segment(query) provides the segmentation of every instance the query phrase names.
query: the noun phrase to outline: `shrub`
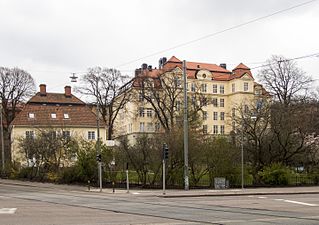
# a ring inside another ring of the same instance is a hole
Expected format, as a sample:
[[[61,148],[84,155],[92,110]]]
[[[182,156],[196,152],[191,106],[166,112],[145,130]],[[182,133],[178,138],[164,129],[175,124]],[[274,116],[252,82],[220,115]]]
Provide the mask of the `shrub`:
[[[293,171],[280,163],[274,163],[269,166],[265,167],[264,168],[259,174],[262,180],[265,184],[274,185],[288,185],[289,179],[289,178],[293,173]]]

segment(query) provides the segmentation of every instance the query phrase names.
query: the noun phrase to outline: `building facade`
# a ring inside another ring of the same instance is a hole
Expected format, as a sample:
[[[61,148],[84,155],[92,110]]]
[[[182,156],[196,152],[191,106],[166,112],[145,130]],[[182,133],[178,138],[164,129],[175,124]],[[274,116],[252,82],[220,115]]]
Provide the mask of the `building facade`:
[[[221,135],[226,135],[236,128],[234,118],[241,110],[245,112],[254,108],[261,96],[268,95],[261,85],[256,83],[250,69],[245,64],[241,63],[232,70],[228,70],[225,63],[218,65],[214,64],[193,62],[186,62],[187,86],[188,102],[198,101],[199,95],[205,98],[206,103],[200,103],[201,107],[199,114],[202,114],[202,129],[204,134]],[[161,58],[159,68],[153,68],[144,64],[138,69],[135,72],[131,88],[133,98],[120,113],[117,120],[115,136],[119,137],[126,134],[132,141],[138,134],[149,133],[163,132],[163,121],[160,122],[155,109],[157,104],[151,104],[151,101],[145,101],[142,90],[145,90],[145,80],[152,81],[148,84],[151,88],[161,90],[163,86],[168,84],[163,77],[174,77],[174,82],[170,83],[176,86],[181,91],[174,90],[178,96],[171,109],[177,116],[182,114],[183,98],[183,94],[182,61],[173,56],[168,60]]]
[[[32,138],[39,132],[42,130],[49,130],[53,132],[62,132],[64,137],[69,137],[71,136],[88,140],[97,140],[97,119],[96,115],[88,105],[72,94],[70,86],[65,86],[65,93],[47,93],[45,84],[40,84],[40,91],[33,96],[24,106],[21,112],[16,117],[13,122],[12,135],[12,161],[23,162],[26,160],[24,155],[21,152],[19,148],[19,140],[21,137]],[[106,138],[105,126],[101,125],[100,134],[103,142]]]

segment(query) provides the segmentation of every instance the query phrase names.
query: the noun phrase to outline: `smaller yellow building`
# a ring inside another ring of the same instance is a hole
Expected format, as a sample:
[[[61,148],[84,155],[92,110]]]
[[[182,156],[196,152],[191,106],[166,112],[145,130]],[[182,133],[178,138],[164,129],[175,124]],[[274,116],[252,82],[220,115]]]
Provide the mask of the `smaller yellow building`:
[[[25,105],[21,112],[18,114],[13,122],[12,135],[12,160],[23,164],[27,160],[21,153],[19,149],[19,139],[22,137],[33,138],[41,130],[50,130],[54,132],[62,132],[65,137],[75,136],[81,138],[93,141],[97,139],[97,119],[96,115],[88,105],[72,94],[70,86],[65,86],[64,93],[46,93],[46,84],[40,84],[40,91],[33,96]],[[103,142],[106,138],[106,131],[105,126],[101,126],[100,131],[101,136],[100,137]]]

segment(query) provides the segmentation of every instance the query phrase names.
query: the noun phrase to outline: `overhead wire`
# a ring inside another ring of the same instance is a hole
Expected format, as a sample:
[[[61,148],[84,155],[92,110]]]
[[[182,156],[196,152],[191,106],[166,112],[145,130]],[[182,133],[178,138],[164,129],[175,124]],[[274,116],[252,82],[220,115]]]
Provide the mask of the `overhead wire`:
[[[131,64],[138,61],[154,56],[170,51],[190,44],[221,34],[226,32],[232,30],[242,27],[255,22],[266,19],[273,16],[286,12],[291,10],[311,3],[316,1],[318,0],[310,0],[284,9],[259,17],[256,18],[243,23],[238,24],[222,30],[200,37],[199,38],[184,42],[176,45],[144,56],[139,58],[134,59],[118,65],[116,68]]]

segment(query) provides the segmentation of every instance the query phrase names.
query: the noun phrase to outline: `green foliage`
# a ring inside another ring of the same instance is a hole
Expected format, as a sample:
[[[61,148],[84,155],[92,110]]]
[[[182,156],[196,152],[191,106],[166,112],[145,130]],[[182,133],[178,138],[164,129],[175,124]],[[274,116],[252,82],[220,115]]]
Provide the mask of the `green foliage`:
[[[269,166],[264,167],[263,169],[259,174],[262,180],[265,184],[276,185],[288,185],[290,176],[293,174],[293,171],[287,167],[280,163],[274,163]]]

